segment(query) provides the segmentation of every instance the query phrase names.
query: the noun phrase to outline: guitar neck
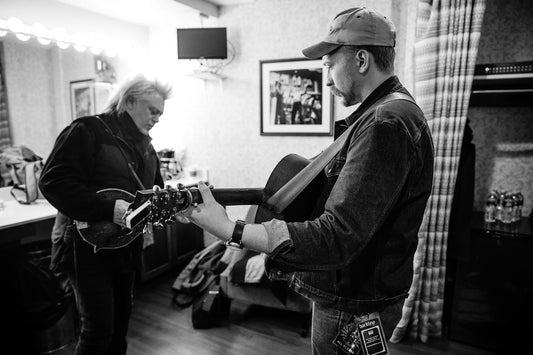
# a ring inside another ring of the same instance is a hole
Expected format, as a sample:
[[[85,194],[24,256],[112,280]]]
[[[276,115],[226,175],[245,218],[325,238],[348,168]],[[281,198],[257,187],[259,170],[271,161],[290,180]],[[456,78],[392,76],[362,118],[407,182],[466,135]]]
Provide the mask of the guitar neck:
[[[216,201],[222,205],[226,206],[239,205],[258,205],[263,203],[264,197],[263,188],[218,188],[216,189],[212,189],[211,191]],[[190,191],[192,198],[191,203],[202,203],[202,198],[198,188],[192,188]]]

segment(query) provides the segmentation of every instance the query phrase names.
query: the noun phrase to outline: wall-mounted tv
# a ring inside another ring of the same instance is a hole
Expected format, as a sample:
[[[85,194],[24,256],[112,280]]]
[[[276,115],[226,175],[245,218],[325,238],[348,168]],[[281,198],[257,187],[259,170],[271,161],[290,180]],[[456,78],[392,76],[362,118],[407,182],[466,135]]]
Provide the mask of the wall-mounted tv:
[[[178,59],[227,59],[227,45],[226,28],[184,28],[182,29],[177,29],[177,37]]]

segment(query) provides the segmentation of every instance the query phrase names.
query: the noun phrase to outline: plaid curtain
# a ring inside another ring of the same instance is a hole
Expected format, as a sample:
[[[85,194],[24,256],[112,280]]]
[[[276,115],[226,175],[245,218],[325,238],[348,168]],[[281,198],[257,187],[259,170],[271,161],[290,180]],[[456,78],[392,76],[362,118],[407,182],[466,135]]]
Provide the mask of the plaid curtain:
[[[434,176],[432,192],[428,202],[419,234],[418,248],[415,255],[413,282],[403,309],[402,320],[398,323],[390,342],[398,342],[408,333],[411,338],[419,338],[425,343],[430,336],[440,336],[442,331],[442,316],[446,262],[446,253],[449,219],[470,95],[477,51],[485,5],[485,0],[420,0],[418,4],[415,52],[415,96],[427,119],[434,141],[435,151]]]
[[[7,147],[11,146],[11,138],[9,122],[9,114],[7,100],[7,90],[5,84],[4,57],[3,44],[0,40],[0,153],[2,153],[3,149]],[[3,187],[6,183],[6,181],[10,181],[11,177],[8,170],[5,165],[0,160],[0,187]]]
[[[3,47],[3,43],[0,42],[0,150],[6,147],[11,145],[11,139],[9,123],[9,114],[7,102],[7,92],[5,84],[4,57]]]

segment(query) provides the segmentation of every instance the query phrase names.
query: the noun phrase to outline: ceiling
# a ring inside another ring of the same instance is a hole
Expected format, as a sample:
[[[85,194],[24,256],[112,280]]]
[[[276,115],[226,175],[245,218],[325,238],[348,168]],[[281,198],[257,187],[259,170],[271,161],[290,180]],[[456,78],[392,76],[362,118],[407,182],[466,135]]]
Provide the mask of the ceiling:
[[[207,0],[210,2],[220,6],[228,6],[241,4],[246,3],[251,3],[257,0]]]
[[[198,16],[200,12],[209,13],[200,9],[237,5],[248,3],[252,3],[257,0],[54,0],[61,3],[104,15],[128,22],[146,26],[166,24],[164,23],[174,24],[181,18],[193,16]]]

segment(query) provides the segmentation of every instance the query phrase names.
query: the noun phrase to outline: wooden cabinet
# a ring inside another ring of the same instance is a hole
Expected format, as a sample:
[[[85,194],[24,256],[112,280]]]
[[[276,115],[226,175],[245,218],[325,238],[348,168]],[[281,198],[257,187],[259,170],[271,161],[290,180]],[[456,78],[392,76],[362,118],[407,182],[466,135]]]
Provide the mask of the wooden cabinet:
[[[196,252],[203,248],[203,231],[198,227],[193,224],[184,224],[177,222],[175,224],[167,226],[161,229],[154,229],[154,244],[143,250],[140,278],[142,282],[156,276],[181,264],[188,262]]]
[[[529,344],[528,337],[532,335],[533,327],[531,320],[533,316],[533,235],[530,222],[527,218],[511,225],[504,225],[500,223],[484,224],[482,212],[475,212],[472,217],[470,240],[464,258],[458,260],[449,333],[451,339],[472,345],[504,353],[511,353],[516,350],[525,349]]]

